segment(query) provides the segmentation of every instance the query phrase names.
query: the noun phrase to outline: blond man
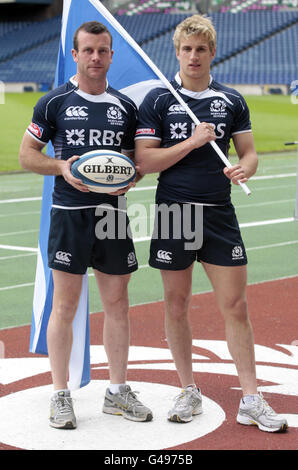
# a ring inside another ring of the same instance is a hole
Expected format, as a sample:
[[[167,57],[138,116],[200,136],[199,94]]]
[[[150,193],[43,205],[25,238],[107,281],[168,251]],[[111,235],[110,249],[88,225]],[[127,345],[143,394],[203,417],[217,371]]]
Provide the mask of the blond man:
[[[142,174],[159,172],[159,181],[156,193],[157,212],[155,224],[155,236],[151,241],[149,265],[160,270],[164,288],[166,318],[165,323],[166,334],[182,387],[182,391],[168,415],[169,421],[190,422],[194,415],[202,413],[202,395],[195,383],[192,367],[192,330],[188,315],[192,289],[192,273],[195,260],[200,262],[213,287],[219,308],[224,318],[227,343],[236,367],[243,395],[236,420],[243,424],[257,424],[260,429],[271,432],[287,429],[287,421],[275,414],[257,391],[253,334],[246,301],[247,261],[245,249],[231,198],[231,183],[246,182],[256,171],[258,162],[247,105],[243,97],[235,90],[217,83],[210,74],[211,64],[216,52],[216,32],[210,20],[198,14],[186,19],[177,26],[173,39],[180,68],[172,84],[201,122],[197,127],[172,94],[163,88],[152,90],[146,97],[139,111],[139,123],[136,135],[136,159]],[[214,140],[227,156],[231,138],[232,139],[240,162],[227,169],[209,143]],[[180,237],[175,236],[177,226],[173,223],[166,235],[163,229],[164,217],[159,216],[161,206],[177,212],[180,207]],[[194,246],[183,233],[201,233],[201,240]],[[196,218],[198,211],[202,216]]]

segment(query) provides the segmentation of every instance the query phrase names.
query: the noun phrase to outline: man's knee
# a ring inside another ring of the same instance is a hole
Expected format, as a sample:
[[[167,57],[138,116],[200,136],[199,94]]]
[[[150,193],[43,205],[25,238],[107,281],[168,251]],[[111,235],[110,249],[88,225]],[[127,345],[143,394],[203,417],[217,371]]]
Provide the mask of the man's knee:
[[[223,316],[227,319],[234,319],[240,321],[247,321],[248,317],[248,312],[247,303],[246,299],[242,296],[233,296],[227,297],[221,302],[221,309]]]
[[[168,317],[169,315],[172,319],[179,320],[184,319],[188,314],[189,305],[191,298],[191,294],[184,292],[180,292],[176,289],[165,292],[165,296],[166,310]]]
[[[53,317],[61,322],[69,324],[70,323],[72,323],[76,313],[78,302],[68,299],[56,299],[53,305],[53,309],[51,315]]]

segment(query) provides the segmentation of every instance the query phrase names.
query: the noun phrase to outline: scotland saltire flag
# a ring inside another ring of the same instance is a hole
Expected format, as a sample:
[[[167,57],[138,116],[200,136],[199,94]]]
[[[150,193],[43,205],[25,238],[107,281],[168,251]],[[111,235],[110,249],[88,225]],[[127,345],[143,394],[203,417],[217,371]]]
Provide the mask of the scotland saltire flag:
[[[151,87],[159,83],[158,68],[154,72],[155,65],[147,63],[143,56],[143,52],[103,5],[98,0],[64,0],[62,20],[61,37],[55,79],[55,87],[67,82],[76,72],[76,65],[73,60],[71,54],[73,36],[77,28],[84,22],[96,20],[106,25],[113,36],[113,48],[114,52],[113,61],[108,76],[108,80],[111,86],[128,94],[138,106]],[[37,265],[33,304],[30,344],[30,352],[47,355],[46,331],[52,307],[53,283],[52,274],[47,263],[47,249],[54,180],[54,176],[46,176],[44,180],[41,215]],[[71,355],[69,371],[69,389],[76,389],[87,385],[90,381],[89,313],[88,300],[88,277],[87,272],[83,278],[83,285],[79,304],[73,324],[73,345]],[[53,148],[50,142],[47,149],[47,154],[54,156]]]

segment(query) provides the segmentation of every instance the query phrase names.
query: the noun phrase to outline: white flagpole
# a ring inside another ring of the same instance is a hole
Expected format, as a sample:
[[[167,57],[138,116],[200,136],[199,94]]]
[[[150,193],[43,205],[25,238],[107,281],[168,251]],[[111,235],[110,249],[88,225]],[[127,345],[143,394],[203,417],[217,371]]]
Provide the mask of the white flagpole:
[[[184,101],[164,75],[135,41],[127,32],[118,22],[108,10],[103,6],[99,0],[89,0],[98,11],[103,14],[111,24],[119,33],[139,54],[155,73],[183,107],[188,114],[196,125],[200,125],[200,121]],[[211,140],[210,145],[212,146],[226,166],[231,169],[232,165],[228,159],[215,142]],[[250,196],[251,192],[245,183],[238,182],[238,183],[246,194]]]

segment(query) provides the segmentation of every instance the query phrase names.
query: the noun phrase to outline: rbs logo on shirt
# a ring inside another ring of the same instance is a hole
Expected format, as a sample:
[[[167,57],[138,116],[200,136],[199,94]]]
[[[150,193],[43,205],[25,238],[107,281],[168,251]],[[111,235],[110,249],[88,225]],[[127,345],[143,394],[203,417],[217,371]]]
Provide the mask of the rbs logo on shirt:
[[[66,128],[66,141],[67,145],[72,146],[86,146],[84,145],[93,146],[93,145],[100,146],[102,145],[107,146],[120,146],[124,132],[123,131],[115,132],[111,130],[104,130],[102,131],[98,129],[89,129],[89,133],[84,131],[86,129],[75,129],[67,130]]]
[[[220,139],[224,137],[225,135],[225,131],[226,123],[219,123],[216,125],[215,125],[212,123],[210,123],[214,128],[217,140],[218,139]],[[192,134],[194,131],[196,126],[193,122],[192,127]]]

